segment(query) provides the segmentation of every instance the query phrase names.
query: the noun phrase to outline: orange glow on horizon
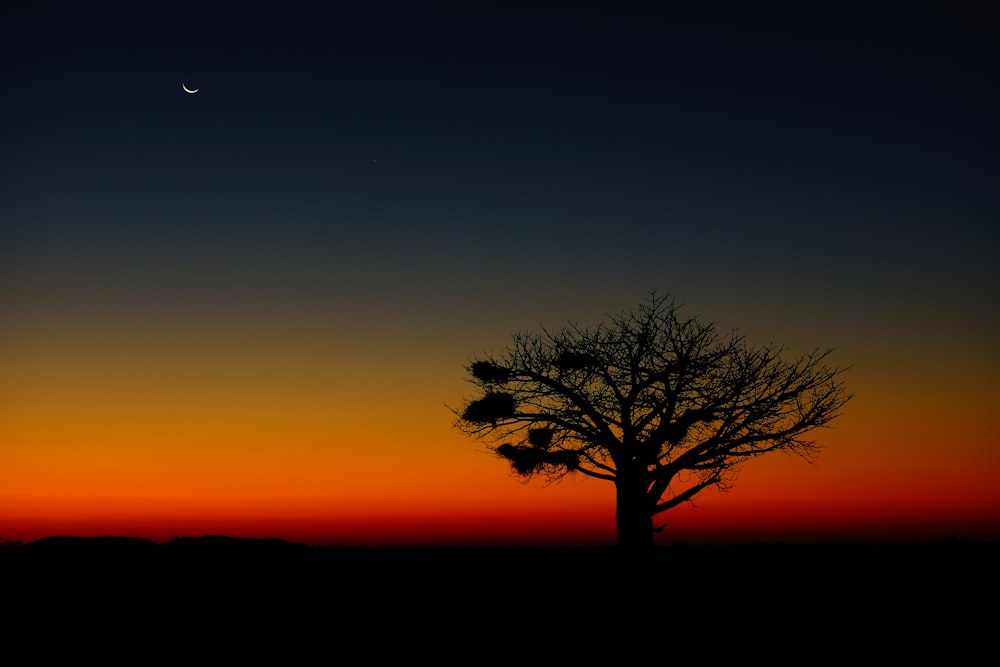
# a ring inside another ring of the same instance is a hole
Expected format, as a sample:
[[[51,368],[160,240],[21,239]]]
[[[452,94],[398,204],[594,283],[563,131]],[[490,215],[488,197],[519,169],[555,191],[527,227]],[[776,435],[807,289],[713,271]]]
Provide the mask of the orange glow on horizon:
[[[614,540],[614,490],[611,483],[577,477],[552,486],[513,479],[506,464],[451,428],[453,417],[443,401],[458,403],[467,391],[454,350],[447,345],[415,353],[372,336],[351,346],[350,364],[339,357],[338,344],[324,340],[277,353],[265,344],[278,330],[229,348],[222,338],[197,339],[189,332],[173,332],[181,341],[150,335],[151,352],[114,336],[80,335],[77,350],[43,337],[18,339],[0,395],[0,538],[30,540],[50,533],[127,534],[159,539],[205,532],[335,543]],[[990,388],[968,399],[925,394],[912,377],[854,373],[849,383],[856,398],[832,427],[813,434],[826,447],[814,465],[779,453],[746,463],[729,494],[710,491],[654,520],[668,525],[658,539],[665,542],[840,537],[968,536],[1000,539],[1000,448],[989,420]],[[377,373],[366,367],[367,359],[380,359]]]

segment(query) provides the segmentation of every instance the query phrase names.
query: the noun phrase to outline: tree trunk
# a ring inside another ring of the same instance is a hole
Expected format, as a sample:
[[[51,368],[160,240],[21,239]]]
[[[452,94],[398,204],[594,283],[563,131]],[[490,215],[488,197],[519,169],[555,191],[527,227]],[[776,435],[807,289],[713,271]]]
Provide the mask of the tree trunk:
[[[655,545],[652,517],[649,510],[645,487],[641,477],[622,476],[620,470],[616,483],[616,506],[617,540],[619,549],[627,551],[640,552],[652,551]]]

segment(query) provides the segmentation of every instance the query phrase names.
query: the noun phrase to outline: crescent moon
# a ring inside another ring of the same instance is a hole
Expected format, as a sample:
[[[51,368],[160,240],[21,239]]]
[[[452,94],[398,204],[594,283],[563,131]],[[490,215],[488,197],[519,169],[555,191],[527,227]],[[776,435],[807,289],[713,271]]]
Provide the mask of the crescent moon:
[[[186,92],[190,94],[197,93],[199,89],[198,88],[194,89],[191,89],[187,87],[183,82],[182,85],[182,89]]]

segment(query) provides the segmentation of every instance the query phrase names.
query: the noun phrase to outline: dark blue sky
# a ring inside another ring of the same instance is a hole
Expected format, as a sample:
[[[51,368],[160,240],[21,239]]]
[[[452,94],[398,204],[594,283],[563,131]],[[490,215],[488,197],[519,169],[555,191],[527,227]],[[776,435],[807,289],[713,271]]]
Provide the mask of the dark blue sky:
[[[643,11],[468,9],[465,2],[427,11],[373,2],[368,10],[298,9],[283,2],[266,9],[123,5],[119,10],[43,6],[5,10],[5,200],[14,207],[58,189],[88,197],[127,191],[134,197],[242,198],[252,210],[262,206],[321,208],[333,198],[359,209],[442,205],[549,210],[551,218],[588,227],[610,217],[646,222],[683,211],[749,215],[782,200],[788,224],[798,225],[805,208],[905,196],[916,188],[937,191],[950,205],[992,199],[996,149],[996,80],[989,66],[989,23],[960,9],[894,8],[853,12],[838,6],[758,11],[733,3],[697,3],[701,9]],[[180,79],[202,88],[196,98],[181,94]]]
[[[889,280],[946,265],[934,282],[982,301],[981,273],[955,278],[956,272],[985,266],[987,242],[997,240],[997,93],[991,18],[956,4],[795,4],[763,9],[728,3],[665,3],[653,10],[620,6],[572,10],[444,3],[418,9],[407,3],[335,3],[323,9],[290,3],[250,9],[233,5],[32,5],[4,9],[2,210],[5,259],[27,301],[50,280],[187,292],[289,282],[302,293],[351,280],[378,290],[394,285],[399,275],[421,274],[429,291],[476,272],[506,274],[516,292],[549,286],[552,295],[568,288],[642,291],[654,282],[699,292],[710,282],[718,292],[751,273],[769,289],[818,271],[820,282]],[[492,279],[466,279],[455,290],[485,288]],[[201,89],[195,96],[181,91],[181,81]]]

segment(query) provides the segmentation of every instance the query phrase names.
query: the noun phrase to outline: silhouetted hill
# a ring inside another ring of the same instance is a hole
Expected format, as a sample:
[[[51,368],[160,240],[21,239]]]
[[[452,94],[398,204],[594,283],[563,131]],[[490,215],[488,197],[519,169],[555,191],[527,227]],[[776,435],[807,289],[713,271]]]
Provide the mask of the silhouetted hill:
[[[162,545],[148,539],[116,536],[86,537],[62,536],[47,537],[23,545],[0,548],[0,553],[27,562],[37,559],[61,558],[68,563],[77,559],[86,559],[92,562],[96,559],[105,558],[115,559],[148,557],[167,558],[181,557],[185,558],[248,557],[258,554],[304,555],[316,552],[316,547],[279,539],[256,539],[210,535],[198,537],[178,537]]]
[[[24,544],[0,545],[0,554],[25,560],[49,555],[70,559],[77,556],[131,556],[154,555],[169,557],[281,555],[337,559],[429,561],[484,559],[523,563],[603,559],[628,559],[616,547],[515,547],[501,546],[467,547],[428,546],[424,547],[322,547],[273,538],[242,538],[217,535],[178,537],[161,544],[148,539],[118,536],[83,537],[71,536],[52,536]],[[647,562],[752,562],[759,565],[769,562],[779,567],[817,558],[831,558],[845,563],[925,561],[942,562],[954,559],[970,566],[984,560],[992,563],[1000,551],[1000,543],[970,541],[955,538],[936,542],[911,543],[875,542],[841,543],[759,543],[688,545],[681,543],[659,548],[639,560]]]
[[[161,546],[149,539],[114,536],[106,536],[87,538],[71,536],[52,536],[29,543],[20,548],[31,554],[54,554],[59,553],[67,555],[86,553],[116,553],[123,552],[136,553],[143,552],[150,553]]]
[[[493,576],[526,579],[542,577],[549,571],[553,577],[589,576],[594,568],[610,568],[629,573],[687,572],[694,579],[701,573],[731,571],[735,582],[767,581],[780,586],[785,581],[820,576],[820,582],[872,580],[880,585],[909,581],[914,571],[925,584],[979,576],[982,583],[993,584],[997,579],[995,563],[1000,562],[1000,544],[957,540],[913,544],[887,543],[823,543],[811,544],[755,543],[724,545],[673,545],[636,558],[610,547],[417,547],[405,548],[349,547],[324,548],[278,539],[256,539],[209,535],[197,537],[179,537],[162,544],[145,539],[113,536],[91,537],[53,536],[23,545],[0,547],[0,559],[28,568],[34,563],[57,564],[63,573],[84,565],[94,571],[104,568],[112,576],[153,562],[176,569],[183,565],[198,573],[201,565],[223,566],[230,571],[254,567],[257,583],[269,576],[324,576],[330,572],[351,572],[359,576],[372,575],[381,578],[421,579],[433,570],[441,583],[466,570],[476,577]]]

